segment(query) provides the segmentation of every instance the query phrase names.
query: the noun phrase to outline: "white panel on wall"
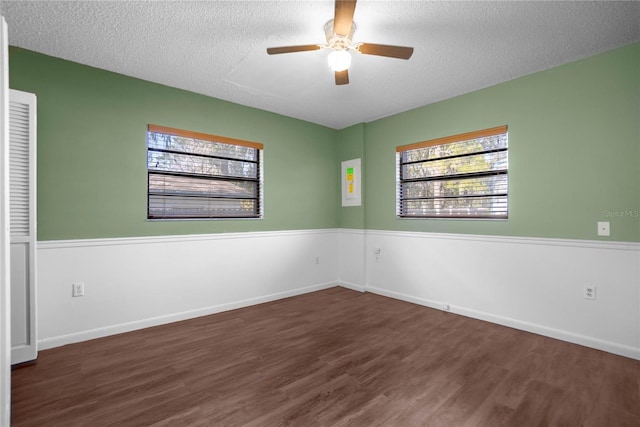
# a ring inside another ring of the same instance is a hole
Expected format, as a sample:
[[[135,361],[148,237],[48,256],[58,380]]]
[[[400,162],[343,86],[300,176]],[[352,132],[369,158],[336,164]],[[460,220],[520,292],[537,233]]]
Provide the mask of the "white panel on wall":
[[[361,158],[341,162],[341,183],[342,207],[361,206],[361,189],[362,185],[361,180]]]
[[[338,231],[332,230],[295,231],[247,233],[228,233],[216,235],[40,242],[38,249],[38,275],[39,338],[42,349],[69,343],[237,308],[326,288],[336,285]],[[71,285],[79,282],[85,283],[84,297],[71,297]]]
[[[340,285],[357,290],[365,290],[439,309],[447,305],[452,312],[600,349],[629,357],[640,358],[640,264],[640,245],[632,243],[458,235],[344,229],[139,238],[41,242],[39,248],[39,335],[41,347],[46,348],[241,307]],[[583,299],[584,284],[596,285],[598,290],[596,300]],[[85,297],[71,297],[71,283],[84,282]]]
[[[440,234],[432,233],[407,233],[383,231],[367,231],[367,290],[439,309],[449,308],[452,312],[509,326],[635,358],[640,358],[640,289],[640,244],[626,243]],[[584,299],[584,285],[595,285],[598,291],[596,300]],[[375,248],[382,249],[376,263],[374,252]]]
[[[341,229],[338,242],[339,247],[338,274],[338,280],[341,285],[348,288],[360,291],[364,291],[366,282],[365,273],[365,239],[366,235],[365,230],[357,230]]]

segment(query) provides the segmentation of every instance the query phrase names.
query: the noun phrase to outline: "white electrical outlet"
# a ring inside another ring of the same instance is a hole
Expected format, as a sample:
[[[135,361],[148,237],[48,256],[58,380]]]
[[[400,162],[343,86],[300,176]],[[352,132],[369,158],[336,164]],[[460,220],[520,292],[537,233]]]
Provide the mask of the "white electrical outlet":
[[[606,221],[608,222],[597,222],[597,235],[600,236],[610,236],[610,222]]]
[[[72,296],[75,297],[80,297],[84,296],[84,283],[73,283],[72,286]]]
[[[596,288],[597,287],[588,285],[584,287],[584,299],[588,299],[595,300],[596,298]]]

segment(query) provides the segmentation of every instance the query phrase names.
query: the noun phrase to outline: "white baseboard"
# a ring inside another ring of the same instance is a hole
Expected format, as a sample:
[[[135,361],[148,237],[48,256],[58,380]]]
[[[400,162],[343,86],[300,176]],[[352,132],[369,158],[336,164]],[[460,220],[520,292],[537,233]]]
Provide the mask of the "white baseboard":
[[[365,292],[366,290],[365,286],[347,282],[343,281],[339,281],[341,282],[338,282],[338,285],[347,289],[348,289],[361,292]]]
[[[218,305],[192,310],[131,322],[113,325],[102,328],[98,328],[60,336],[41,339],[38,344],[40,350],[44,350],[65,345],[137,330],[214,314],[264,303],[326,289],[337,286],[335,282],[329,282],[287,291],[256,297],[246,299]]]
[[[526,322],[511,318],[499,316],[470,309],[463,307],[454,306],[447,304],[448,310],[443,309],[446,303],[422,298],[368,286],[366,291],[392,298],[432,308],[450,312],[456,314],[501,325],[580,345],[635,359],[640,360],[640,350],[632,347],[569,332]]]

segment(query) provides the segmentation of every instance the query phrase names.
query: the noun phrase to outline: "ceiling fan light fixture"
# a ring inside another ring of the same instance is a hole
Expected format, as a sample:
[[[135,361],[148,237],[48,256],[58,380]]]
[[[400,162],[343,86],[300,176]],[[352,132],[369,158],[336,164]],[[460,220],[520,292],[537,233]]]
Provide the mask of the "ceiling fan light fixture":
[[[336,72],[343,71],[348,69],[351,63],[351,57],[350,53],[346,50],[333,50],[328,56],[328,62],[330,67],[332,71]]]
[[[414,48],[410,47],[357,42],[352,42],[357,26],[353,19],[357,0],[335,0],[334,13],[334,18],[326,22],[324,26],[326,44],[316,44],[274,47],[267,48],[267,54],[272,55],[286,53],[329,49],[328,62],[330,69],[334,72],[336,85],[344,85],[349,83],[348,71],[352,59],[349,50],[362,54],[408,60],[412,56]]]

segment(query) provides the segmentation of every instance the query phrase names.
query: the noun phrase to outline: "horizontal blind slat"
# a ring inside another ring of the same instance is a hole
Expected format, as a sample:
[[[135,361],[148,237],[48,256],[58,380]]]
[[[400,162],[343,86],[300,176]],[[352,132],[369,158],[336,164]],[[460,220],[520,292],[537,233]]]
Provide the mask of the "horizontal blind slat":
[[[30,152],[29,147],[29,105],[14,101],[10,101],[9,116],[9,160],[10,164],[9,177],[10,232],[12,236],[28,236],[30,229],[30,188],[29,171],[30,165],[29,156]]]

